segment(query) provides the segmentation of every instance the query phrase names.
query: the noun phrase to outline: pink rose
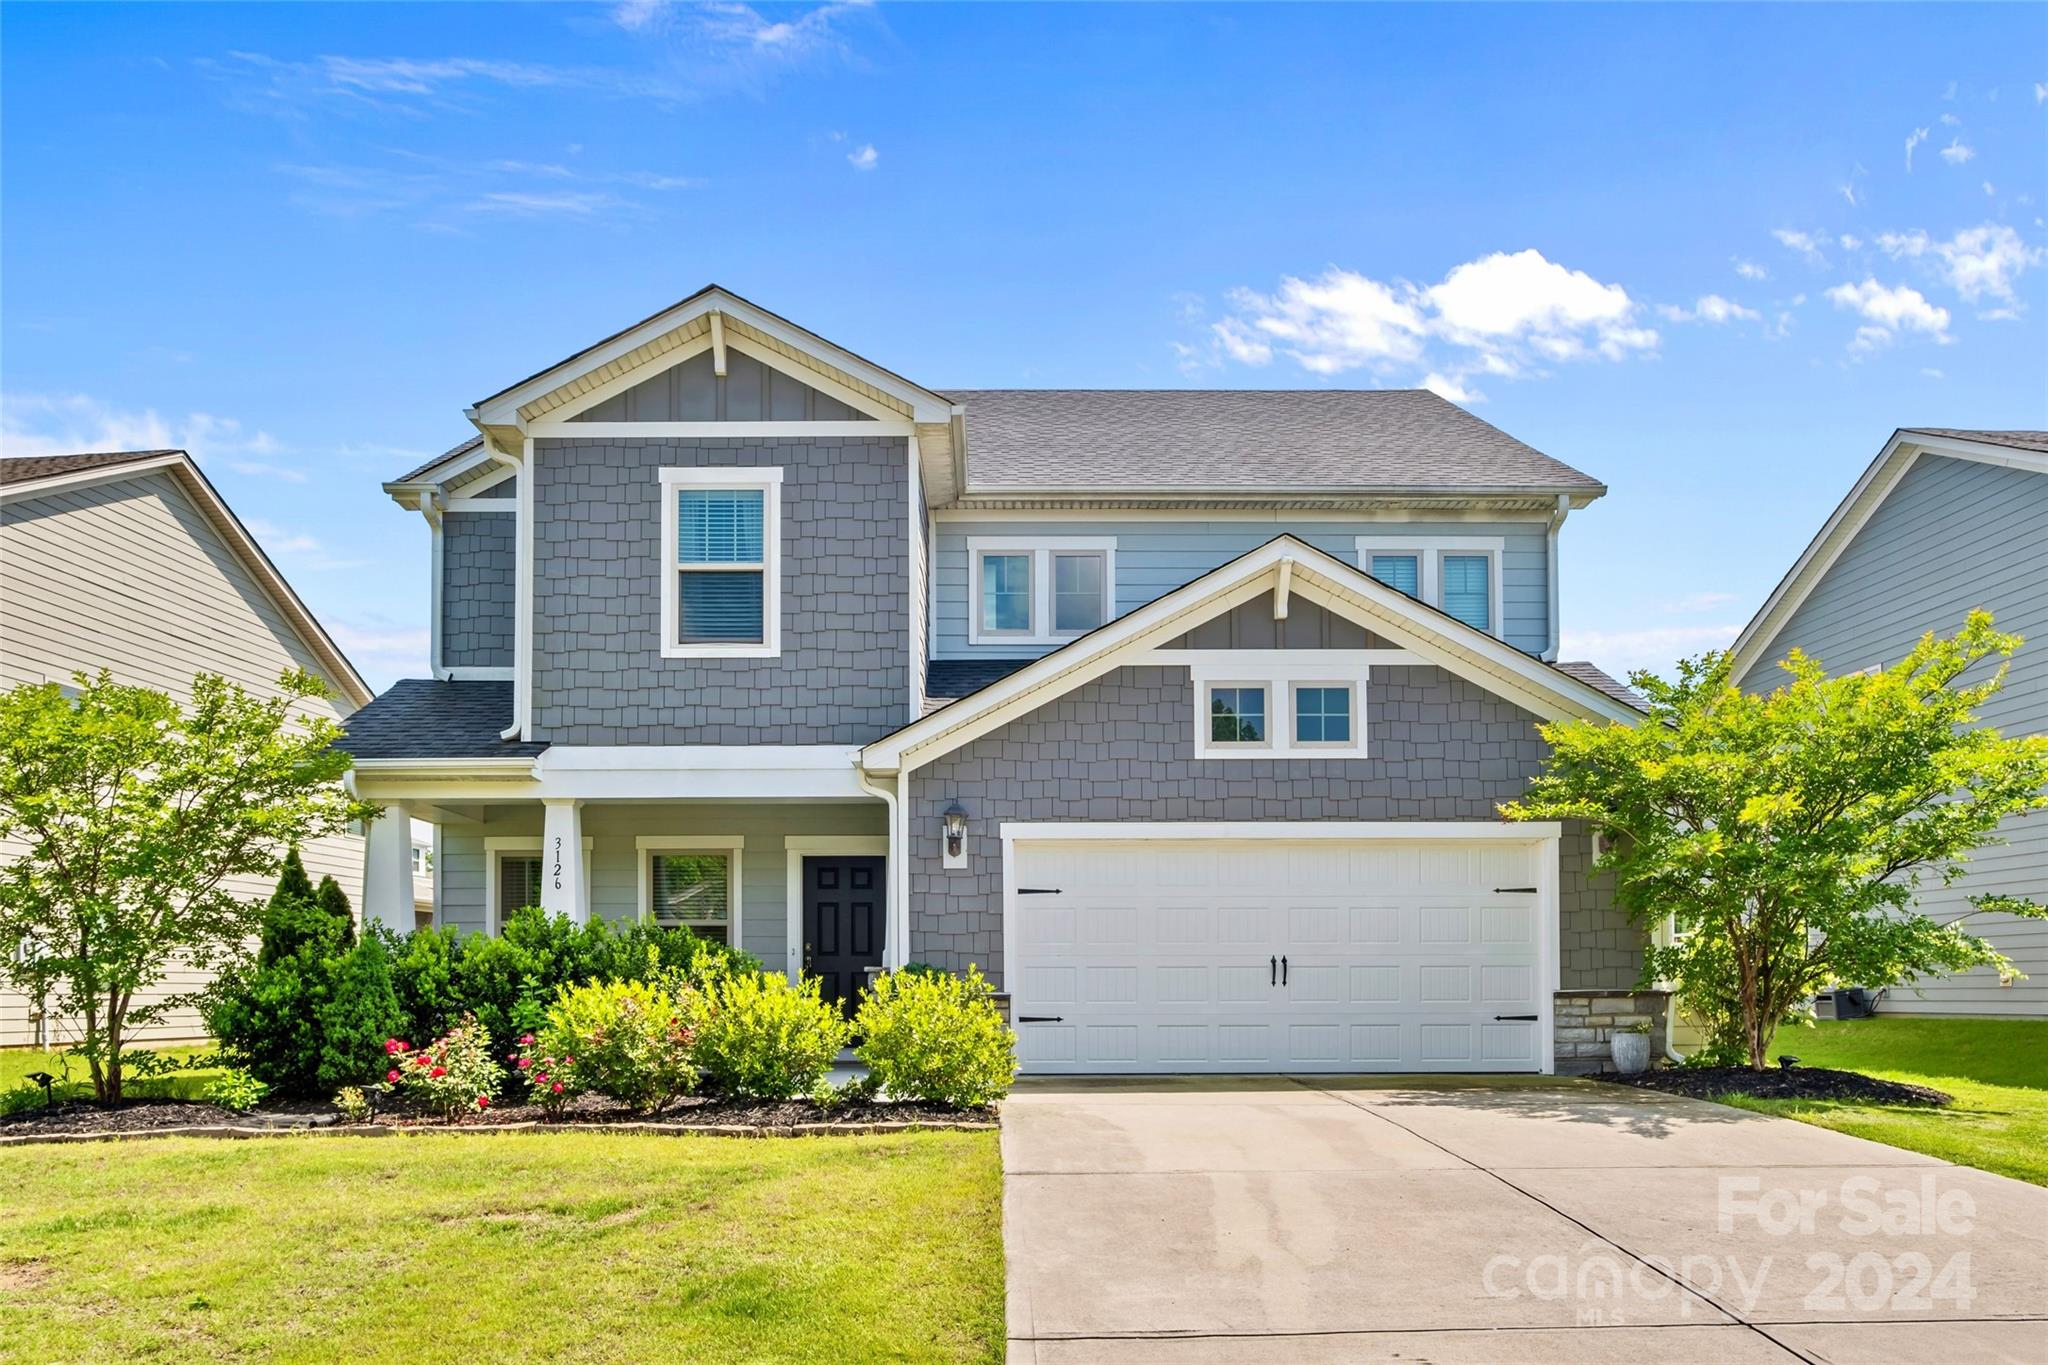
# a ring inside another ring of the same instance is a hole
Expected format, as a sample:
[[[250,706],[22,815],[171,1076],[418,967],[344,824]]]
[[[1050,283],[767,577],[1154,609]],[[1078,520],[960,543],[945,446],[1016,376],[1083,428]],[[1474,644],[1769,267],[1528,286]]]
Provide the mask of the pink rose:
[[[392,1039],[386,1041],[385,1048],[387,1054],[394,1054],[401,1050],[404,1045],[398,1040]]]
[[[536,1042],[535,1036],[529,1033],[521,1037],[519,1041],[522,1047],[530,1047]]]
[[[430,1078],[440,1078],[446,1074],[445,1068],[437,1066],[432,1069],[430,1073]]]
[[[387,1082],[394,1084],[400,1083],[401,1075],[398,1070],[392,1069],[387,1074]]]
[[[559,1094],[563,1093],[564,1087],[559,1081],[552,1085],[552,1093]]]
[[[532,1059],[522,1056],[517,1059],[517,1066],[523,1070],[532,1067]]]
[[[548,1079],[546,1071],[536,1071],[532,1079],[534,1084],[545,1084]]]

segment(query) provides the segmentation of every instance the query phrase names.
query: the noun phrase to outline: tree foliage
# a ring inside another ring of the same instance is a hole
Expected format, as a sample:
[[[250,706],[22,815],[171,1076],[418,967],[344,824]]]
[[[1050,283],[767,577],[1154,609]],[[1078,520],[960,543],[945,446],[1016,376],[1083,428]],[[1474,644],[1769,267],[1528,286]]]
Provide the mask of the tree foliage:
[[[215,675],[199,674],[186,707],[159,691],[78,674],[75,698],[55,684],[23,684],[0,694],[0,837],[27,845],[24,854],[0,868],[0,979],[84,1023],[83,1045],[99,1099],[121,1098],[123,1047],[130,1034],[184,999],[136,1003],[178,965],[210,969],[235,955],[258,926],[261,907],[230,889],[237,876],[277,874],[290,847],[376,817],[377,807],[350,798],[339,781],[350,760],[334,746],[340,727],[301,705],[326,694],[325,684],[305,671],[287,670],[272,697],[257,697]]]
[[[1722,1027],[1719,1043],[1761,1069],[1776,1028],[1803,999],[1839,984],[1881,987],[1984,964],[2014,976],[2012,964],[1969,928],[1969,918],[1986,910],[2048,918],[2048,906],[2008,897],[1975,897],[1971,914],[1940,923],[1916,907],[1919,887],[1956,881],[1973,849],[1999,841],[1995,827],[2007,816],[2048,807],[2048,737],[2009,738],[1975,723],[1982,703],[2000,688],[2019,637],[1997,632],[1990,614],[1979,611],[1950,639],[1927,634],[1903,659],[1881,670],[1829,678],[1819,662],[1795,650],[1781,663],[1790,680],[1766,696],[1734,687],[1725,654],[1683,662],[1673,683],[1640,673],[1631,680],[1649,701],[1649,719],[1632,727],[1571,720],[1541,727],[1552,749],[1546,771],[1503,814],[1521,820],[1582,820],[1616,837],[1595,866],[1615,873],[1620,901],[1641,922],[1673,925],[1672,941],[1647,953],[1644,980],[1674,982],[1682,1004]]]

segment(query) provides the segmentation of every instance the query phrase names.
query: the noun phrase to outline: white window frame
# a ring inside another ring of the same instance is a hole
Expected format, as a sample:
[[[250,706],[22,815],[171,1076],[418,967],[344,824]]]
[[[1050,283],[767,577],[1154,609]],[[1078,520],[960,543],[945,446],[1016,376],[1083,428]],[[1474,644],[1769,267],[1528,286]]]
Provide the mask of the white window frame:
[[[772,658],[780,656],[780,509],[783,469],[779,467],[663,468],[658,471],[662,500],[660,562],[661,572],[661,657],[668,658]],[[758,566],[742,564],[709,564],[700,566],[707,571],[738,571],[759,567],[763,581],[763,639],[758,642],[682,642],[678,611],[679,575],[686,567],[678,561],[678,492],[682,489],[756,491],[763,493],[763,562]]]
[[[500,855],[504,853],[530,853],[538,857],[543,853],[543,835],[536,834],[529,836],[490,836],[485,839],[486,866],[485,871],[486,918],[488,932],[495,936],[502,934],[503,926],[498,897]],[[584,857],[582,861],[583,903],[589,905],[589,884],[593,837],[585,835],[582,839]]]
[[[1189,661],[1194,710],[1193,757],[1213,760],[1276,758],[1360,759],[1367,756],[1366,732],[1368,667],[1356,661],[1356,651],[1328,650],[1205,650]],[[1214,687],[1263,687],[1267,694],[1267,739],[1260,744],[1217,742],[1210,740],[1210,693]],[[1351,741],[1299,743],[1294,735],[1295,695],[1300,687],[1349,688],[1351,695]]]
[[[658,854],[723,852],[729,857],[727,943],[732,948],[742,948],[741,931],[744,898],[743,885],[745,840],[742,835],[643,835],[636,838],[638,917],[643,924],[652,924],[652,858]]]
[[[1357,565],[1369,576],[1374,555],[1414,555],[1418,561],[1418,599],[1442,611],[1442,560],[1445,555],[1462,556],[1482,554],[1490,558],[1488,579],[1490,618],[1487,634],[1504,640],[1503,566],[1505,542],[1503,537],[1469,536],[1404,539],[1360,536],[1356,541]]]
[[[1055,631],[1053,621],[1052,562],[1055,554],[1080,553],[1100,554],[1103,561],[1102,625],[1116,619],[1116,537],[968,537],[968,642],[974,645],[1051,644],[1068,642],[1090,632],[1083,630]],[[1030,628],[1025,632],[984,630],[983,624],[983,558],[986,554],[1031,556]]]

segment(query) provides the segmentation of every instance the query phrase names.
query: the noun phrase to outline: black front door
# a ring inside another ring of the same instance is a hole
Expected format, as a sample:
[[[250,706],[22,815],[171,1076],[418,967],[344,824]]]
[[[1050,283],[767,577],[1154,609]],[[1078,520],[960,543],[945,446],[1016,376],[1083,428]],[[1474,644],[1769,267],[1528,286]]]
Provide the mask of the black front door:
[[[803,860],[804,971],[820,978],[822,998],[836,1001],[850,1014],[865,983],[866,968],[882,964],[885,898],[884,857],[808,857]]]

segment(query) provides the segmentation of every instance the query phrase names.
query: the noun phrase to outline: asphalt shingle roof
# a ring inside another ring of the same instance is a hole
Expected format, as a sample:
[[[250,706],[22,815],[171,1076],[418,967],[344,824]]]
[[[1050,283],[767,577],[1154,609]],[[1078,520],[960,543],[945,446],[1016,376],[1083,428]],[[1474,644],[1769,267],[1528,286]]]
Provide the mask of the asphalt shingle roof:
[[[996,682],[1033,662],[1034,658],[980,658],[965,660],[933,660],[928,663],[925,690],[927,697],[953,699],[966,696]]]
[[[1139,390],[954,390],[948,395],[965,407],[969,493],[1025,489],[1168,490],[1239,489],[1249,492],[1368,490],[1555,492],[1603,492],[1601,482],[1543,454],[1427,390],[1286,390],[1262,391]]]
[[[513,684],[509,681],[445,681],[418,679],[400,681],[345,720],[346,736],[337,746],[358,759],[518,757],[536,756],[549,746],[543,742],[506,742],[497,737],[513,720]]]
[[[1908,434],[1931,435],[1948,437],[2033,451],[2048,453],[2048,431],[1947,429],[1943,428],[1906,428]]]
[[[181,449],[160,449],[137,451],[84,453],[34,457],[11,457],[0,460],[0,485],[22,483],[83,471],[113,467],[146,460],[185,454]]]
[[[1631,688],[1609,675],[1592,663],[1584,661],[1559,661],[1553,667],[1593,687],[1625,705],[1639,711],[1647,711],[1647,701]]]

